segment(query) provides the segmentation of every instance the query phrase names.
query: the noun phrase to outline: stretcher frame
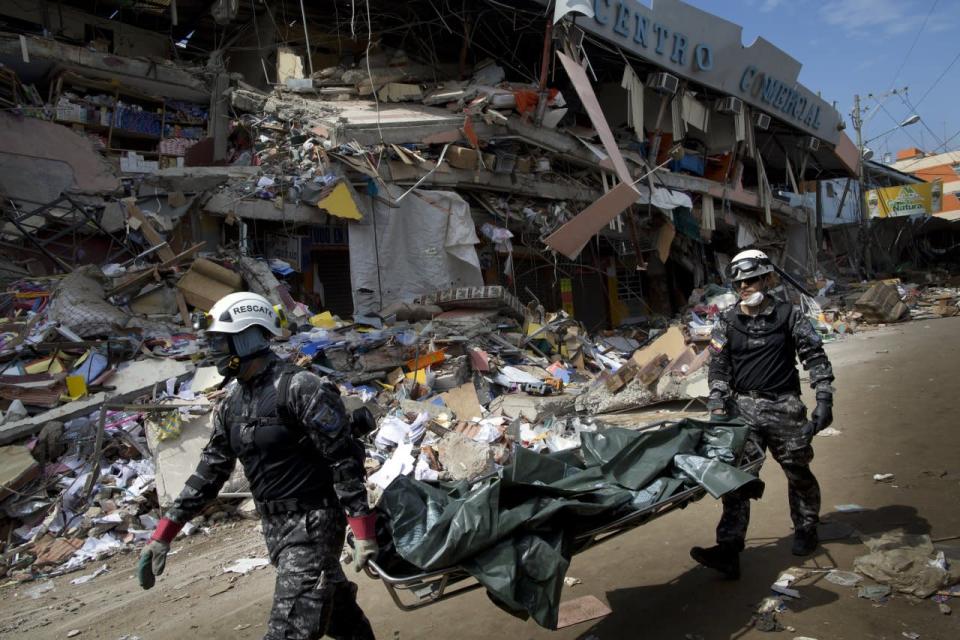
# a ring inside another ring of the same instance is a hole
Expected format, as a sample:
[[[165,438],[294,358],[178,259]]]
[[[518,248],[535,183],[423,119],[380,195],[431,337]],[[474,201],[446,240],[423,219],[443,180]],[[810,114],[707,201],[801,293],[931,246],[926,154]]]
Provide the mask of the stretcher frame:
[[[370,560],[364,570],[370,578],[382,581],[395,605],[402,611],[413,611],[469,592],[482,587],[463,567],[456,566],[404,576],[391,575],[382,569],[374,560]],[[573,556],[578,554],[650,522],[668,513],[680,509],[703,498],[708,493],[703,487],[695,486],[649,506],[621,517],[612,522],[580,534],[574,539]],[[750,473],[758,472],[765,459],[765,453],[753,447],[746,447],[738,466],[739,470]],[[644,431],[671,423],[666,422],[648,426]]]

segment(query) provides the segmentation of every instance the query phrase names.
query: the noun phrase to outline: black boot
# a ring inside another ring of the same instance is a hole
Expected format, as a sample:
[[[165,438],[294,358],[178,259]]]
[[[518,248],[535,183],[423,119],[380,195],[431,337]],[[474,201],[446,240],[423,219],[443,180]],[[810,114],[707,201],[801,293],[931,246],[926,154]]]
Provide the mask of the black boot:
[[[709,548],[695,547],[691,549],[690,554],[695,561],[704,566],[719,571],[728,579],[735,580],[740,578],[739,550],[731,545],[727,544],[720,544]]]
[[[792,554],[796,556],[807,556],[813,553],[816,549],[819,543],[817,529],[815,527],[807,529],[795,529],[794,540],[792,550]]]

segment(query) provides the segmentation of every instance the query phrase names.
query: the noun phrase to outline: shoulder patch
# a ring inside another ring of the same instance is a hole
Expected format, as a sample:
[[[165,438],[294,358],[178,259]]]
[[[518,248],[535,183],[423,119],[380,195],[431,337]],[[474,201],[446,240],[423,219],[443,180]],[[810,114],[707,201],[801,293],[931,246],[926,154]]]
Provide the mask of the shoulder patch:
[[[716,336],[716,335],[712,337],[708,348],[713,353],[718,354],[722,351],[725,346],[727,342],[727,338],[724,336]]]

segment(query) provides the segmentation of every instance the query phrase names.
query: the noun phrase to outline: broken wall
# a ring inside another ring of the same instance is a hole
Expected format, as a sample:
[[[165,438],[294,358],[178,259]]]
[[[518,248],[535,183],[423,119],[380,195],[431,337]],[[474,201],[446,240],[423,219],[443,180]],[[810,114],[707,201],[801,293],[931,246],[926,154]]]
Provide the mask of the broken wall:
[[[0,8],[0,14],[13,17],[43,26],[50,32],[72,40],[84,42],[88,40],[87,26],[94,27],[103,34],[111,34],[113,49],[110,53],[114,53],[118,55],[169,58],[171,54],[171,40],[167,34],[157,32],[132,26],[119,21],[100,17],[58,4],[55,9],[44,2],[4,2]]]
[[[446,289],[470,286],[484,286],[475,245],[479,242],[467,202],[454,192],[414,190],[394,208],[374,199],[363,221],[349,226],[350,268],[356,314],[370,313],[397,301],[410,301],[415,297]],[[394,198],[402,194],[396,189]]]
[[[0,168],[0,189],[9,196],[41,203],[56,199],[64,189],[85,193],[112,192],[120,187],[120,183],[108,162],[95,150],[91,141],[67,127],[34,118],[19,118],[7,113],[0,112]]]

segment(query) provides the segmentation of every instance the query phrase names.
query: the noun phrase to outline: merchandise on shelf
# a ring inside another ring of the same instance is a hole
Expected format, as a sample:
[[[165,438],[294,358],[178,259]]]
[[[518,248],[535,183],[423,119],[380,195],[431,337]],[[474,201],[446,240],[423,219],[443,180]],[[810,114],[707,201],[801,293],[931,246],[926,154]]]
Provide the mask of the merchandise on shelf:
[[[183,138],[187,139],[198,140],[205,136],[205,127],[201,126],[184,126],[177,124],[166,123],[164,126],[164,137],[169,138]]]
[[[118,101],[114,118],[114,127],[125,131],[160,137],[161,133],[161,114],[145,110],[141,106],[124,103],[123,101]]]
[[[159,152],[164,155],[177,156],[184,156],[189,148],[199,141],[183,137],[177,137],[175,138],[165,138],[160,141]]]

